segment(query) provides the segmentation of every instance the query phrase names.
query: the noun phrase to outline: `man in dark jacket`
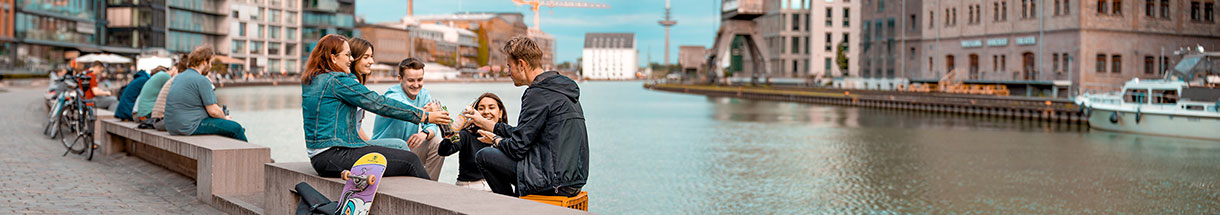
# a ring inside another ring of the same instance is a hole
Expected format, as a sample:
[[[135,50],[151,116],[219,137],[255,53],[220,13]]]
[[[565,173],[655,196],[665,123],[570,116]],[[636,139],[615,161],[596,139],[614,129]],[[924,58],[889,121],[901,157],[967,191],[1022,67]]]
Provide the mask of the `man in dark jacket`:
[[[528,86],[522,97],[522,107],[517,127],[488,120],[468,109],[463,115],[470,118],[481,130],[479,140],[494,145],[476,152],[475,159],[489,185],[495,193],[512,196],[539,195],[576,196],[587,181],[589,165],[588,160],[589,154],[587,134],[583,112],[579,100],[579,88],[574,81],[553,71],[544,71],[541,67],[542,51],[534,41],[518,35],[506,43],[503,50],[509,57],[509,71],[515,86]]]

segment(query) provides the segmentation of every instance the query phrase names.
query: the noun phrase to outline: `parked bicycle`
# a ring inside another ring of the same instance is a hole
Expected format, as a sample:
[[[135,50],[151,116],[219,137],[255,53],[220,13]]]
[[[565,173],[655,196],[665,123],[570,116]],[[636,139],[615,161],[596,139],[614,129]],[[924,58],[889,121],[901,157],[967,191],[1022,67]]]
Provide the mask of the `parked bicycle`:
[[[62,96],[63,104],[59,107],[57,123],[58,135],[62,144],[66,147],[65,156],[70,153],[74,154],[83,155],[88,152],[87,159],[91,161],[94,151],[98,146],[94,143],[93,133],[95,116],[94,108],[92,101],[84,100],[84,93],[83,89],[90,89],[91,78],[88,76],[81,75],[79,76],[66,76],[67,81],[65,81],[66,89]]]
[[[49,116],[47,121],[44,126],[44,134],[52,139],[57,139],[60,137],[59,128],[60,120],[62,117],[62,109],[66,103],[66,98],[76,94],[72,89],[78,86],[75,80],[72,79],[68,76],[61,77],[53,81],[59,86],[49,90],[48,95],[50,95],[47,100],[48,106],[48,112]]]

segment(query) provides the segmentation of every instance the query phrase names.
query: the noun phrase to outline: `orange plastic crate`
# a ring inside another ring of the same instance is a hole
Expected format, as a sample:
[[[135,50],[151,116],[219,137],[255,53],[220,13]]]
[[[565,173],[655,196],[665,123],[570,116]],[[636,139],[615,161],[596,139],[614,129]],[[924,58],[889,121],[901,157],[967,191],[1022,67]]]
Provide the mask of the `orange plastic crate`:
[[[588,211],[588,202],[587,192],[583,191],[574,197],[556,196],[530,195],[522,197],[520,198],[538,202],[548,204],[584,211]]]

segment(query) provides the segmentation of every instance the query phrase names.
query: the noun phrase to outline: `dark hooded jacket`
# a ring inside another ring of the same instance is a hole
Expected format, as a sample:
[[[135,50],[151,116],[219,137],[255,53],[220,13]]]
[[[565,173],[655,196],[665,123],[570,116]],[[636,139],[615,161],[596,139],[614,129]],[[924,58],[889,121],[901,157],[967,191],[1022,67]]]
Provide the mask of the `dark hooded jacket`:
[[[579,88],[574,81],[553,71],[539,74],[522,95],[522,105],[517,128],[503,123],[496,124],[494,133],[505,138],[495,147],[517,162],[517,194],[521,196],[540,193],[557,193],[560,187],[580,189],[584,186],[588,177],[589,163],[589,152],[586,126],[582,108],[579,102]]]
[[[132,110],[139,95],[143,87],[150,77],[146,71],[141,70],[136,74],[134,79],[123,89],[119,98],[119,102],[114,114],[116,118],[127,120],[133,120],[133,115]]]

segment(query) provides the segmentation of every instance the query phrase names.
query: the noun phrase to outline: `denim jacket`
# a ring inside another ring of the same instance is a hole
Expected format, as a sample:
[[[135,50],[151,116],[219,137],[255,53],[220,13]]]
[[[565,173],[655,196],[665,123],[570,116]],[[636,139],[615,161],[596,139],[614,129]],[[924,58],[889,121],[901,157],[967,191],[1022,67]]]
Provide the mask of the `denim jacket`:
[[[405,104],[388,98],[368,89],[357,81],[354,76],[348,73],[336,72],[330,72],[316,75],[309,83],[302,85],[302,110],[306,147],[310,149],[319,149],[331,147],[349,147],[354,148],[368,145],[359,137],[357,123],[360,114],[356,112],[358,107],[382,116],[418,123],[426,114],[421,108]]]

